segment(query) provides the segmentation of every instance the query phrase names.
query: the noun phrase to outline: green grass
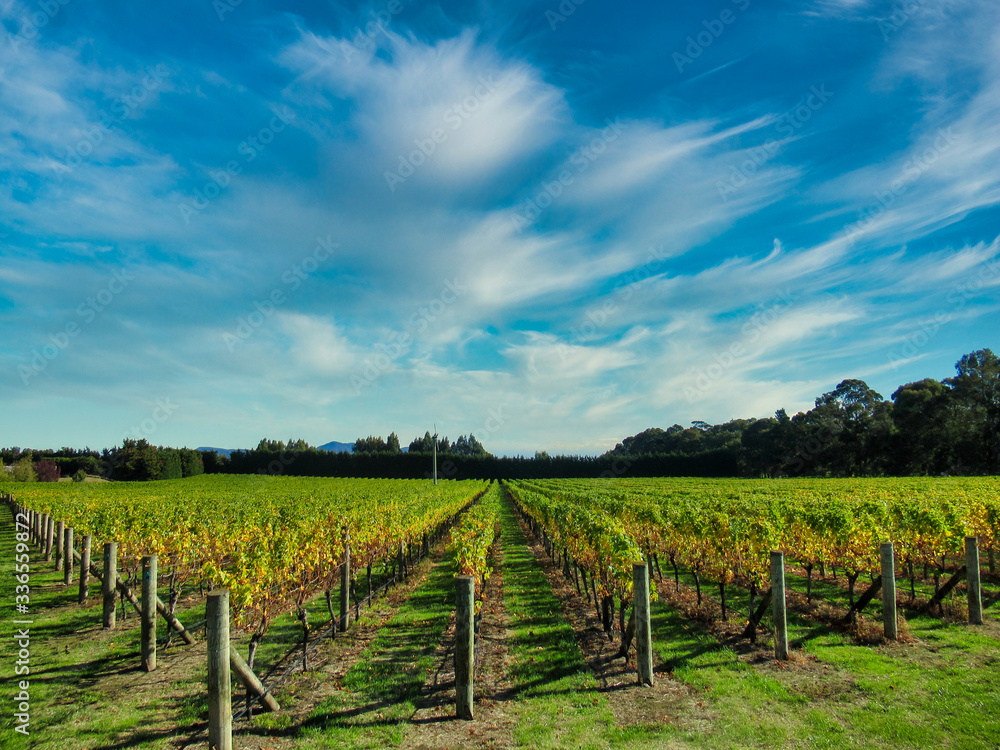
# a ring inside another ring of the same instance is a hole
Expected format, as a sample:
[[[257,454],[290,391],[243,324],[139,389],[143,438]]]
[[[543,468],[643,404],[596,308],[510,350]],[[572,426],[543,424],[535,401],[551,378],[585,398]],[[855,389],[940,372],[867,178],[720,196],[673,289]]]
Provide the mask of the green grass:
[[[995,678],[1000,656],[995,628],[989,631],[925,616],[910,617],[907,627],[917,643],[861,647],[845,634],[789,612],[789,632],[794,661],[785,667],[770,660],[765,664],[751,665],[702,629],[659,602],[655,604],[653,626],[656,655],[676,679],[705,695],[701,702],[708,713],[706,724],[684,738],[693,745],[710,748],[747,747],[888,748],[995,748],[1000,732],[1000,685]],[[814,584],[814,591],[834,595],[833,586]]]
[[[421,691],[428,676],[435,669],[435,653],[447,627],[454,605],[454,561],[449,554],[433,562],[427,578],[409,597],[377,632],[376,636],[344,676],[342,683],[344,691],[324,700],[315,707],[303,724],[292,731],[297,747],[379,748],[399,746],[403,741],[410,718],[417,709]]]
[[[516,701],[512,707],[517,720],[513,735],[518,745],[533,748],[629,748],[662,747],[662,740],[674,733],[670,727],[617,727],[607,699],[601,692],[581,653],[574,630],[561,611],[561,605],[533,555],[508,503],[504,503],[501,515],[502,545],[506,557],[504,571],[504,596],[510,617],[509,649],[513,662],[511,674]]]

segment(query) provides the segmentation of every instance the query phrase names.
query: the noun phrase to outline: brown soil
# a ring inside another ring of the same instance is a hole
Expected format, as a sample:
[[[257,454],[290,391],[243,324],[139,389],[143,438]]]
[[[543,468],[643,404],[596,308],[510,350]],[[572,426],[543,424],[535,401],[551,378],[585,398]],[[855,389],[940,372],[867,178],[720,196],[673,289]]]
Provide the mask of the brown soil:
[[[494,749],[513,747],[512,731],[516,721],[509,708],[513,685],[508,676],[509,653],[507,642],[509,620],[504,599],[503,572],[504,556],[499,534],[492,550],[492,566],[494,570],[485,587],[476,651],[475,722],[458,721],[455,716],[454,617],[436,654],[437,670],[424,687],[421,705],[411,719],[413,723],[402,746],[418,750],[439,750],[474,747]]]

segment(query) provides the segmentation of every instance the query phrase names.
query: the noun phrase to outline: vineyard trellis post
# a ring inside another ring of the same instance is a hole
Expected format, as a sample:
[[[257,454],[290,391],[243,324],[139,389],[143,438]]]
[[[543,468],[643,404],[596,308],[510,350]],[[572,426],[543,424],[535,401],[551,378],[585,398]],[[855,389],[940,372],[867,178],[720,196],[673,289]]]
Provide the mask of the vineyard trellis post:
[[[79,582],[79,595],[78,599],[81,604],[86,603],[88,596],[90,567],[92,540],[92,536],[88,534],[84,536],[81,547],[81,560]]]
[[[347,632],[350,620],[350,592],[351,570],[351,556],[348,529],[345,527],[342,532],[343,556],[341,571],[340,596],[340,619],[339,628],[340,632]]]
[[[102,583],[103,605],[103,617],[102,624],[104,629],[113,629],[116,624],[116,611],[115,606],[116,602],[117,558],[117,542],[106,542],[104,546],[104,570]]]
[[[52,552],[54,532],[54,519],[51,514],[47,514],[46,517],[45,542],[45,562],[52,562]]]
[[[155,671],[156,667],[156,626],[157,610],[156,606],[157,572],[157,556],[153,554],[142,558],[142,590],[141,613],[141,661],[143,669],[148,672]]]
[[[649,570],[646,563],[633,563],[633,594],[636,637],[638,680],[640,685],[653,685],[652,645],[649,593]]]
[[[782,551],[771,551],[770,569],[772,597],[772,615],[774,624],[775,658],[781,660],[788,660],[789,654],[787,627],[785,584],[784,555]]]
[[[229,589],[210,591],[207,598],[206,613],[208,669],[209,717],[209,747],[215,750],[232,750],[232,720],[230,654],[229,601]]]
[[[456,586],[456,632],[455,655],[456,693],[456,714],[460,719],[472,720],[474,716],[473,708],[474,658],[474,639],[475,577],[467,575],[455,576]]]
[[[65,532],[63,557],[64,571],[64,585],[70,585],[72,581],[74,562],[73,554],[74,548],[73,544],[74,530],[72,527],[66,527]]]
[[[61,520],[57,522],[56,533],[56,542],[55,547],[56,551],[55,556],[55,568],[58,572],[62,567],[63,549],[64,545],[65,527],[65,521]]]
[[[965,549],[969,620],[969,624],[983,625],[981,590],[980,585],[980,562],[978,546],[978,538],[974,536],[965,538]]]
[[[883,618],[884,634],[886,639],[896,640],[898,636],[897,629],[895,562],[894,550],[892,542],[883,542],[880,550],[883,605]]]

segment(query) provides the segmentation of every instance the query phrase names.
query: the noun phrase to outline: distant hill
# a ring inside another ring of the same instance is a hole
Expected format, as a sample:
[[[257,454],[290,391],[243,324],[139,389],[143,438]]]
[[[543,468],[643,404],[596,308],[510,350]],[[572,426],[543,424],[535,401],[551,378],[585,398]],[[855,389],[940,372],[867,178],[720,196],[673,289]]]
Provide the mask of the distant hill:
[[[321,450],[331,452],[342,452],[353,453],[353,449],[354,443],[346,443],[333,441],[317,447]]]
[[[353,443],[345,443],[336,441],[332,441],[318,447],[319,450],[330,452],[342,452],[353,453]],[[214,451],[220,454],[228,457],[232,453],[237,450],[246,450],[244,449],[231,449],[211,447],[198,447],[197,451]]]
[[[231,453],[239,449],[229,449],[210,447],[200,447],[195,450],[200,451],[214,451],[220,454],[228,457]]]

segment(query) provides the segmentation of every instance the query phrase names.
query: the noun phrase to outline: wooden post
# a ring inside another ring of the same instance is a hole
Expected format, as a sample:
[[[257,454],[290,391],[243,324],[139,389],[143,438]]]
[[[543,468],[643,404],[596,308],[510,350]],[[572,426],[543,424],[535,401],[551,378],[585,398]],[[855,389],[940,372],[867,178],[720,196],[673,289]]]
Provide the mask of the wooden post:
[[[141,642],[141,661],[143,669],[148,672],[155,671],[156,667],[156,630],[157,612],[156,608],[157,570],[157,555],[150,555],[142,558]]]
[[[63,557],[64,573],[64,584],[68,586],[72,583],[73,565],[74,561],[73,550],[73,545],[74,529],[68,526],[65,530]]]
[[[475,581],[474,576],[460,575],[455,577],[456,585],[456,633],[455,656],[456,684],[456,714],[458,718],[470,720],[474,718],[473,706],[474,688],[474,612]]]
[[[231,657],[229,623],[229,589],[223,589],[210,592],[207,599],[206,612],[208,670],[209,716],[208,745],[213,750],[232,750],[232,724],[231,679],[230,665]]]
[[[634,603],[633,601],[636,636],[637,661],[638,669],[638,680],[640,685],[653,685],[653,677],[651,625],[649,593],[649,570],[646,563],[633,563]]]
[[[57,523],[56,532],[56,543],[55,568],[57,571],[62,569],[62,561],[64,544],[65,528],[65,522],[61,520]]]
[[[81,562],[79,580],[79,603],[83,604],[87,601],[89,590],[89,582],[92,536],[88,533],[83,540],[81,548]]]
[[[883,542],[881,546],[881,581],[883,605],[883,622],[885,639],[896,640],[898,636],[897,629],[896,588],[894,550],[892,542]]]
[[[116,624],[116,610],[115,606],[116,596],[117,564],[117,542],[108,542],[104,544],[104,559],[102,587],[103,601],[103,618],[102,623],[104,629],[113,629]]]
[[[969,618],[969,624],[983,625],[981,592],[980,583],[980,562],[977,537],[972,536],[965,539],[965,549]]]
[[[280,710],[280,706],[274,697],[267,689],[238,652],[235,647],[230,646],[230,665],[231,673],[252,693],[258,696],[260,701],[267,711],[276,712]]]
[[[782,551],[772,551],[770,564],[772,597],[772,615],[774,623],[775,658],[781,660],[788,660],[789,655],[787,628],[784,558]]]
[[[351,570],[351,560],[349,538],[349,533],[346,527],[342,531],[343,553],[343,557],[341,569],[340,600],[340,617],[339,628],[340,632],[347,632],[350,622],[350,592]]]
[[[52,562],[52,554],[54,531],[54,519],[51,515],[47,515],[46,518],[45,543],[45,562]]]

